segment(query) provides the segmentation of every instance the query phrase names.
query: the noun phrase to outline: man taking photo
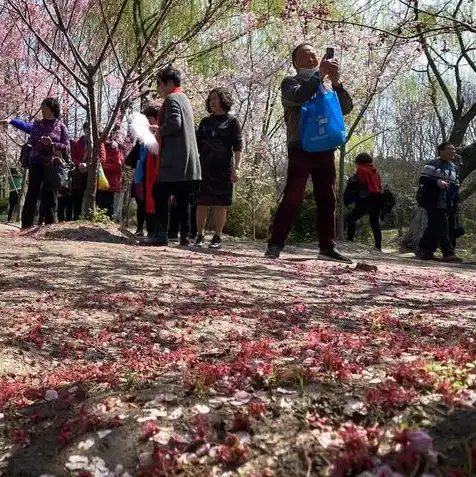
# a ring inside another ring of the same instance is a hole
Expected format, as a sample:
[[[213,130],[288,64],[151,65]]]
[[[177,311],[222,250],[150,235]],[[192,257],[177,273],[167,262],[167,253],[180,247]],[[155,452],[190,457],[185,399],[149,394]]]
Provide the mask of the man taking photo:
[[[301,106],[312,98],[323,86],[327,89],[336,91],[343,115],[349,114],[353,108],[352,99],[342,86],[338,61],[334,59],[319,58],[311,44],[303,43],[296,47],[292,54],[293,67],[297,70],[297,75],[284,78],[281,87],[282,102],[287,129],[288,163],[287,179],[283,198],[276,213],[267,250],[265,256],[278,259],[287,237],[296,218],[297,212],[304,198],[307,181],[310,175],[313,183],[313,192],[317,207],[317,229],[320,251],[319,258],[347,262],[352,261],[344,256],[335,248],[335,213],[336,205],[335,186],[336,172],[334,158],[334,150],[315,152],[304,151],[301,144],[300,118]]]

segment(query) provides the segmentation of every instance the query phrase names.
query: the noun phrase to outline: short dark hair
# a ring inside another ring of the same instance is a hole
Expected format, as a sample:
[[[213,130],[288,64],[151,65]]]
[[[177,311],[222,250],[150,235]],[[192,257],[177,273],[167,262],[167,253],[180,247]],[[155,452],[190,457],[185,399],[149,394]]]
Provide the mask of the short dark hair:
[[[373,163],[373,159],[371,155],[368,153],[364,152],[359,154],[355,157],[355,163],[358,164],[369,164]]]
[[[151,117],[158,118],[160,110],[160,108],[156,106],[149,105],[143,109],[142,114],[147,117]]]
[[[439,144],[437,149],[438,151],[438,153],[441,153],[444,149],[445,151],[446,147],[450,145],[453,146],[453,143],[446,141],[445,141],[440,144]]]
[[[307,46],[313,47],[312,46],[310,43],[302,43],[298,45],[297,45],[292,52],[291,58],[292,56],[292,62],[294,66],[296,58],[296,57],[300,49]]]
[[[177,86],[181,85],[182,76],[180,71],[176,68],[169,64],[168,66],[159,70],[157,74],[157,80],[167,84],[170,80]]]
[[[42,101],[41,105],[44,106],[48,107],[48,109],[50,109],[53,114],[55,118],[59,118],[61,109],[58,101],[56,98],[48,97]]]
[[[18,174],[18,169],[15,167],[11,167],[10,169],[10,173],[13,174]]]
[[[84,122],[82,127],[84,128],[82,129],[89,128],[90,124],[89,126],[89,122],[85,121],[87,122]]]
[[[210,91],[206,100],[206,108],[209,113],[211,113],[210,104],[210,100],[212,93],[216,93],[220,101],[221,106],[225,112],[229,112],[231,110],[233,103],[233,99],[230,92],[224,88],[219,87],[213,89]]]

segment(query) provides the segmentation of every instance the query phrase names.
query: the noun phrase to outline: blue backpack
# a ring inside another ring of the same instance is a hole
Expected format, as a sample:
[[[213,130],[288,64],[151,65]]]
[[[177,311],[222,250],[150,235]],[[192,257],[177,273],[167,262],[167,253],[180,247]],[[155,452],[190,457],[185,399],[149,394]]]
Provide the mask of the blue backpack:
[[[318,152],[322,151],[333,150],[345,143],[347,135],[345,124],[340,105],[337,95],[335,91],[327,91],[322,86],[313,98],[305,103],[301,107],[300,121],[301,133],[301,144],[304,151],[311,152]]]

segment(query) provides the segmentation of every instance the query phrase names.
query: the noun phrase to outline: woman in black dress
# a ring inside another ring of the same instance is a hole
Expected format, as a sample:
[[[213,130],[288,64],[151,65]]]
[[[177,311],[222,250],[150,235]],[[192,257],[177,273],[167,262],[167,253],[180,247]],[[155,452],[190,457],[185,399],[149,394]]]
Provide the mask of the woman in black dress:
[[[213,207],[215,234],[209,246],[211,248],[221,248],[221,236],[226,220],[227,208],[232,205],[233,195],[233,184],[237,182],[241,157],[242,143],[241,128],[237,119],[229,113],[233,103],[230,93],[222,88],[216,88],[210,91],[206,103],[207,110],[211,115],[202,120],[197,131],[197,140],[200,156],[202,171],[202,179],[196,199],[197,209],[197,238],[194,244],[198,247],[204,247],[204,239],[205,225],[209,207]]]

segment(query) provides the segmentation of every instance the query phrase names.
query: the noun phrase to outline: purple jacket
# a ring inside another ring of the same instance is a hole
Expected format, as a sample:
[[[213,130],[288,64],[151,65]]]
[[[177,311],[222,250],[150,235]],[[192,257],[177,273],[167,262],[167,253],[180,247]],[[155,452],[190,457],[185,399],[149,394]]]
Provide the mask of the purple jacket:
[[[29,142],[32,146],[31,162],[37,164],[42,164],[46,162],[50,159],[53,152],[52,148],[41,144],[41,136],[49,136],[52,140],[54,150],[61,151],[69,151],[69,136],[65,125],[60,120],[42,120],[31,123],[27,123],[13,118],[9,123],[14,127],[30,135]]]

